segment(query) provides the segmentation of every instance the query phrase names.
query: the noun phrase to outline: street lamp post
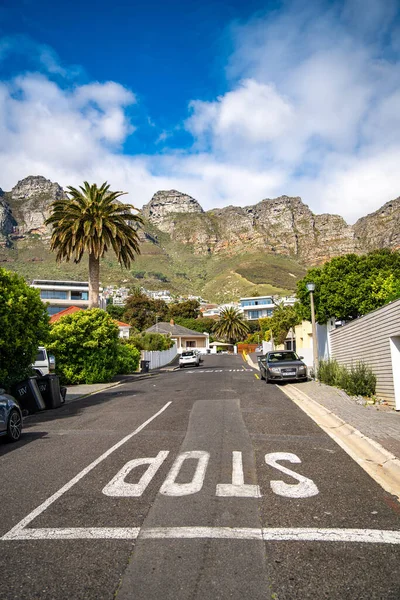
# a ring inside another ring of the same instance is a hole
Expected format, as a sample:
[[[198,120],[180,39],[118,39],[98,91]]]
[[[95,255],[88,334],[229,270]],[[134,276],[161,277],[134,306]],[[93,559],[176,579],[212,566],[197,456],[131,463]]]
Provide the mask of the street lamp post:
[[[315,380],[317,377],[319,365],[318,350],[318,343],[316,331],[315,311],[314,304],[314,298],[315,284],[311,282],[305,284],[310,295],[311,313],[312,328],[313,348],[313,358],[314,374]]]
[[[157,315],[155,316],[156,320],[156,331],[158,334],[158,323],[159,315]]]

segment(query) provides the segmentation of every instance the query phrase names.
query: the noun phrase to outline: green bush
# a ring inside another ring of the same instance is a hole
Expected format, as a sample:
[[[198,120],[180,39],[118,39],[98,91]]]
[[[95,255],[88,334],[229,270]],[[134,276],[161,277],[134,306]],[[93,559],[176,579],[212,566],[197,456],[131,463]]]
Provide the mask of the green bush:
[[[354,366],[353,364],[348,372],[348,376],[345,382],[345,386],[343,389],[350,395],[358,395],[370,397],[374,395],[376,390],[376,377],[369,366],[362,362],[357,362]]]
[[[100,309],[91,309],[64,316],[52,326],[50,334],[50,343],[47,350],[56,357],[56,371],[60,376],[63,383],[72,384],[87,383],[87,384],[111,381],[113,377],[118,371],[119,332],[116,324],[108,313]]]
[[[341,372],[342,368],[336,360],[326,360],[328,361],[321,360],[319,363],[318,375],[318,379],[322,382],[328,385],[335,386],[339,387],[338,383],[342,375]]]
[[[118,348],[118,374],[127,374],[135,372],[138,368],[141,355],[140,351],[136,347],[131,344],[121,340],[121,342]]]
[[[157,333],[140,333],[142,334],[135,335],[129,338],[129,343],[135,346],[138,350],[155,351],[162,351],[167,350],[172,347],[174,342],[168,337],[164,335]]]
[[[375,395],[376,385],[376,377],[370,367],[364,363],[360,361],[353,365],[349,369],[339,363],[335,360],[322,361],[319,363],[318,379],[325,384],[341,388],[347,393],[352,396],[359,395],[369,397]]]
[[[46,308],[40,298],[39,291],[28,286],[23,278],[0,267],[0,387],[10,388],[15,383],[26,377],[30,372],[30,366],[35,360],[38,346],[46,343],[49,332],[49,319]]]

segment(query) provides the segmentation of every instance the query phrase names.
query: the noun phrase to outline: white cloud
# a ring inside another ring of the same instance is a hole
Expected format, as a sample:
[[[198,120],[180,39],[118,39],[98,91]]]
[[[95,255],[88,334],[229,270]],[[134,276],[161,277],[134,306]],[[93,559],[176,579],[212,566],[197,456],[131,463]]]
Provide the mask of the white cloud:
[[[208,102],[195,101],[191,103],[193,114],[187,122],[188,129],[196,135],[201,135],[209,131],[215,139],[226,136],[230,143],[233,137],[247,144],[254,144],[271,141],[287,133],[290,127],[292,118],[292,109],[289,103],[277,93],[273,85],[261,84],[251,79],[241,81],[236,89],[225,94],[212,103]]]
[[[205,209],[230,204],[245,205],[282,194],[299,195],[317,213],[328,211],[340,214],[351,222],[400,194],[398,173],[400,161],[400,64],[394,60],[397,40],[392,26],[397,0],[366,0],[360,15],[360,0],[348,0],[343,6],[322,0],[314,3],[295,0],[283,4],[283,9],[232,28],[235,48],[226,69],[227,91],[212,101],[193,99],[189,105],[189,116],[182,114],[182,122],[160,131],[155,122],[139,116],[142,109],[135,94],[116,82],[71,85],[70,70],[60,66],[57,56],[42,45],[35,52],[47,74],[28,73],[0,85],[0,140],[1,186],[6,190],[27,174],[42,174],[64,185],[76,185],[85,180],[100,182],[108,180],[112,187],[130,192],[126,200],[140,207],[159,189],[177,188],[196,197]],[[154,155],[129,156],[121,151],[125,142],[138,128],[151,126],[154,133]],[[193,135],[193,147],[173,150],[167,148],[183,125]],[[11,51],[9,42],[0,46],[0,59]],[[54,75],[65,78],[60,84],[50,80]]]

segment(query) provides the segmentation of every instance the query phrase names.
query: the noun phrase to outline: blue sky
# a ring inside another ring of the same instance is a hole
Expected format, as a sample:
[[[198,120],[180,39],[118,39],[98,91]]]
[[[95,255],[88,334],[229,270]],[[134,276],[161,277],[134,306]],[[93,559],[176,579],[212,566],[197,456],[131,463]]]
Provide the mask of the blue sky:
[[[194,3],[121,1],[109,2],[6,0],[0,5],[0,165],[0,186],[6,190],[28,174],[41,174],[64,185],[107,179],[113,187],[129,191],[129,201],[141,207],[159,189],[177,188],[197,198],[205,209],[231,204],[248,205],[267,197],[298,194],[316,212],[335,212],[352,221],[400,194],[400,41],[399,4],[398,0],[284,1],[237,0]]]

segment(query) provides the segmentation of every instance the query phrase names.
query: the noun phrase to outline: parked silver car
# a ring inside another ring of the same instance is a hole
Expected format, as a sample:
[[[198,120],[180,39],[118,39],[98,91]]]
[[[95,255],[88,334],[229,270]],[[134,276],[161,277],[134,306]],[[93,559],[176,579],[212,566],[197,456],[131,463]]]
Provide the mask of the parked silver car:
[[[291,351],[271,351],[264,356],[258,357],[258,363],[260,371],[260,378],[265,380],[267,384],[272,381],[307,381],[307,368],[305,364],[295,352]]]
[[[14,442],[18,441],[21,435],[22,429],[22,415],[20,407],[14,398],[10,395],[5,393],[4,389],[0,389],[0,436],[6,436],[9,441]]]

